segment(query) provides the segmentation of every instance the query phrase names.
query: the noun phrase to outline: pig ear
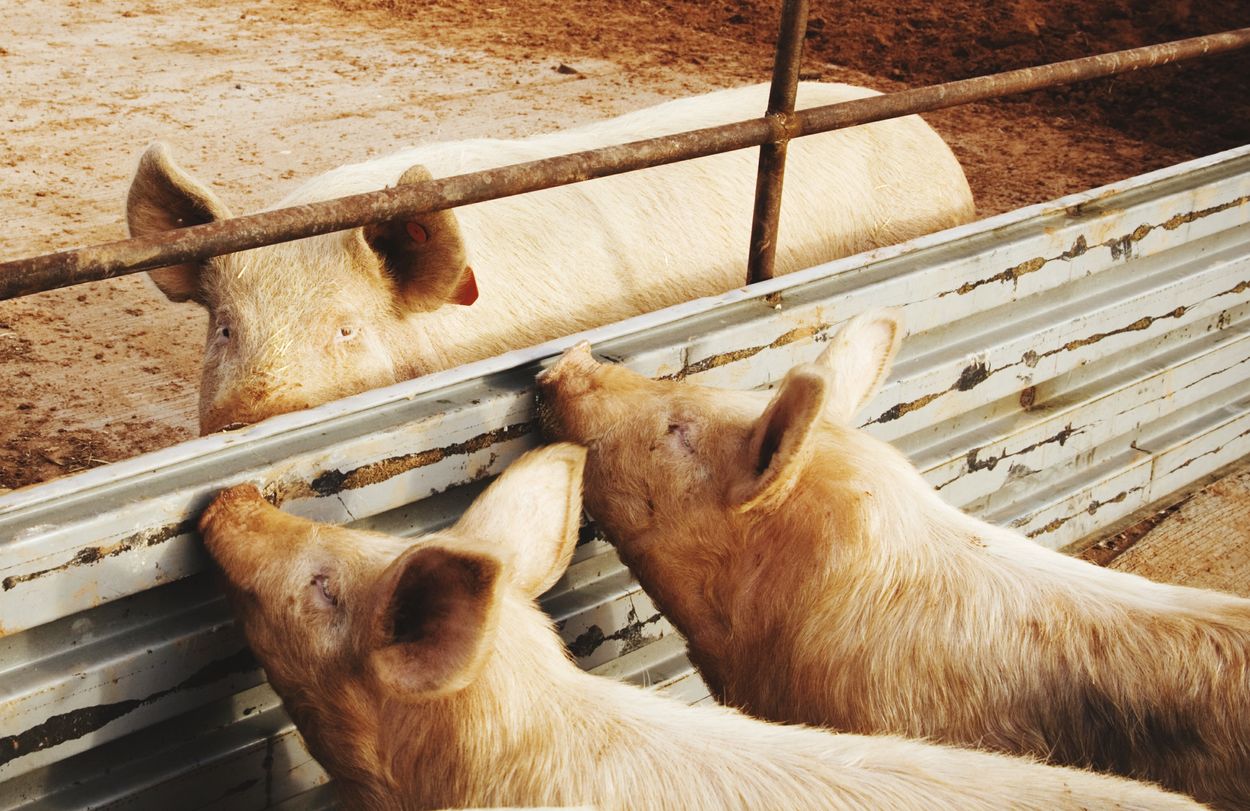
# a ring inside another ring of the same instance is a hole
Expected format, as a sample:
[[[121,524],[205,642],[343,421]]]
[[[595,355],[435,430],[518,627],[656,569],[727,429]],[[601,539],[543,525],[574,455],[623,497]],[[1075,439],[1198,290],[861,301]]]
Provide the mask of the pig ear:
[[[499,599],[497,585],[502,565],[498,559],[480,551],[420,543],[405,552],[389,566],[376,586],[370,638],[370,664],[376,676],[388,687],[409,698],[428,697],[458,691],[474,681],[492,647],[497,621]]]
[[[535,597],[549,589],[567,568],[576,544],[581,515],[583,470],[587,451],[580,446],[568,443],[557,443],[528,452],[512,464],[474,502],[456,525],[456,530],[497,548],[508,563],[508,577],[525,595]]]
[[[742,478],[732,488],[729,495],[731,503],[742,512],[759,506],[778,502],[790,492],[811,454],[812,441],[827,404],[829,381],[824,371],[811,365],[801,365],[791,370],[778,388],[772,400],[754,426],[749,440]]]
[[[475,277],[469,265],[458,221],[453,211],[445,210],[393,221],[365,226],[362,232],[365,240],[382,261],[387,271],[394,280],[400,300],[408,309],[426,311],[434,310],[448,304],[471,305],[478,297]],[[432,176],[424,166],[417,165],[408,169],[399,180],[400,185],[429,181]]]
[[[143,154],[127,196],[127,216],[130,234],[135,237],[201,224],[230,217],[230,213],[212,192],[189,175],[171,159],[167,145],[155,141]],[[149,271],[150,278],[169,299],[176,302],[195,300],[203,304],[200,286],[201,263],[188,263]]]
[[[895,355],[902,341],[904,329],[900,315],[894,310],[872,310],[861,314],[846,322],[817,360],[818,364],[828,369],[831,376],[831,393],[829,399],[829,416],[841,422],[849,422],[878,392],[887,378]]]

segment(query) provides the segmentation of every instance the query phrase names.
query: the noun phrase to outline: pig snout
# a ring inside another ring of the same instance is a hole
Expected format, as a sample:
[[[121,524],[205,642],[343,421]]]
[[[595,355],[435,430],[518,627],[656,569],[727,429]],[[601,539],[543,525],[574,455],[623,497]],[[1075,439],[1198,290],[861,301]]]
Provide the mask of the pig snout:
[[[254,592],[263,579],[263,571],[280,570],[294,560],[310,537],[309,522],[284,512],[270,504],[255,486],[247,484],[229,488],[218,495],[201,516],[198,526],[206,548],[216,562],[233,590],[237,592]]]
[[[239,529],[251,524],[250,519],[257,510],[272,509],[271,505],[266,501],[257,487],[251,484],[244,484],[229,488],[221,492],[204,511],[199,522],[199,531],[207,540],[211,537],[215,538],[234,529]]]
[[[307,398],[284,395],[276,395],[252,392],[235,393],[231,396],[215,402],[203,410],[200,421],[200,434],[205,435],[225,430],[232,430],[259,422],[270,417],[301,410],[312,407],[314,403]]]
[[[604,366],[595,360],[591,352],[591,344],[587,341],[581,341],[564,352],[553,365],[538,375],[539,386],[545,389],[555,387],[581,389],[589,388],[592,376]]]
[[[586,441],[583,429],[585,420],[579,418],[579,413],[587,408],[584,399],[596,386],[596,378],[605,367],[593,358],[588,342],[583,341],[565,351],[553,365],[538,375],[537,405],[540,425],[544,435],[553,440]]]

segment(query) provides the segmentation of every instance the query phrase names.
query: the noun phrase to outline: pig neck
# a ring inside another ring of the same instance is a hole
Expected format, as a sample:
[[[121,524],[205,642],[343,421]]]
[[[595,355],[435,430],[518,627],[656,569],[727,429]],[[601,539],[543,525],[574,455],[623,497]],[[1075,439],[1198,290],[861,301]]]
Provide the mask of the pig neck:
[[[733,522],[725,524],[722,509],[702,504],[684,512],[678,524],[662,524],[631,538],[614,539],[618,555],[656,606],[680,631],[687,641],[690,657],[714,695],[722,698],[718,664],[723,661],[726,645],[734,633],[734,618],[739,612],[736,603],[756,587],[759,561],[744,541],[743,526]]]
[[[398,793],[413,800],[413,807],[547,803],[588,797],[594,786],[629,778],[645,783],[647,769],[655,770],[654,753],[635,751],[639,739],[624,732],[633,725],[637,734],[655,735],[654,728],[644,733],[635,714],[645,715],[646,697],[639,690],[586,674],[573,665],[547,617],[529,601],[509,593],[502,604],[494,649],[473,684],[449,696],[418,703],[382,700],[379,705],[377,747],[383,763],[393,764],[390,779]],[[642,696],[643,712],[629,703],[636,695]]]
[[[513,596],[504,601],[496,646],[475,682],[452,696],[416,703],[383,700],[377,703],[375,753],[377,768],[372,786],[354,786],[344,799],[362,798],[360,807],[414,808],[587,803],[606,809],[629,809],[661,806],[695,811],[766,807],[849,809],[884,781],[893,784],[915,756],[911,743],[840,736],[763,724],[726,709],[688,707],[651,692],[583,672],[569,660],[549,621],[530,601]],[[918,805],[932,788],[898,780],[897,797],[912,789]],[[778,799],[785,787],[803,792]]]
[[[788,624],[807,625],[784,638],[822,640],[821,654],[827,662],[863,662],[856,672],[878,674],[862,683],[848,675],[844,682],[846,715],[836,720],[841,728],[933,735],[1019,751],[1018,730],[998,726],[1036,706],[1050,706],[1055,728],[1089,728],[1088,707],[1110,704],[1109,717],[1135,718],[1161,707],[1207,715],[1205,700],[1218,701],[1224,709],[1203,726],[1243,740],[1250,709],[1250,601],[1214,592],[1156,583],[1134,575],[1108,570],[1042,547],[1017,532],[989,525],[944,503],[901,454],[867,436],[855,443],[843,439],[823,450],[825,476],[812,475],[787,508],[760,525],[755,543],[790,543],[808,533],[808,543],[794,558],[783,555],[769,575],[787,600],[757,601],[756,627],[777,630]],[[1181,708],[1175,704],[1178,662],[1206,657],[1219,666],[1197,667],[1185,676],[1195,694]],[[1052,755],[1071,762],[1098,755],[1087,741],[1068,740],[1069,752],[1056,750],[1063,743],[1052,737]],[[942,692],[944,682],[960,684],[979,701],[953,703]],[[1126,751],[1140,741],[1108,737],[1103,752]],[[926,711],[898,714],[898,695],[907,695]],[[1132,687],[1125,687],[1125,671],[1133,672]],[[1124,734],[1114,725],[1107,736]],[[901,671],[889,663],[909,662]],[[1061,696],[1075,702],[1062,707]]]
[[[948,505],[899,451],[859,431],[830,432],[825,436],[813,462],[786,508],[766,517],[751,529],[755,535],[809,537],[802,554],[825,571],[857,570],[879,579],[913,578],[918,586],[935,577],[949,586],[999,604],[996,610],[1032,618],[1040,600],[1051,606],[1065,595],[1092,611],[1097,606],[1157,612],[1183,609],[1250,606],[1250,601],[1202,590],[1156,583],[1134,575],[1113,571],[1045,548],[1016,531],[989,524]]]

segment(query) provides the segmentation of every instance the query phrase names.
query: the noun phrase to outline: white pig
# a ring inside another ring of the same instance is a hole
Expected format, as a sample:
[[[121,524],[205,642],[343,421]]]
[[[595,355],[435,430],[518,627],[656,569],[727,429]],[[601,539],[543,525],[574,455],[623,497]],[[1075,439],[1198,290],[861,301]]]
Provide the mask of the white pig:
[[[947,505],[899,451],[856,428],[853,419],[885,380],[903,332],[894,314],[875,311],[848,321],[816,363],[793,368],[771,397],[647,379],[622,367],[598,364],[582,344],[540,377],[545,428],[552,437],[588,445],[587,506],[643,586],[688,640],[691,657],[720,700],[761,717],[862,733],[895,733],[999,750],[1150,780],[1228,809],[1250,809],[1250,601],[1216,592],[1166,585],[1102,568],[1041,547],[1014,531],[990,525]]]
[[[1177,809],[1198,807],[1189,800],[1140,783],[994,754],[962,750],[890,737],[866,737],[770,724],[724,708],[687,706],[648,691],[583,672],[573,664],[535,598],[558,580],[571,558],[578,534],[584,449],[563,443],[532,451],[510,466],[450,529],[413,541],[314,523],[274,509],[251,485],[226,490],[204,513],[199,525],[208,549],[221,568],[247,638],[313,753],[333,777],[348,808],[421,809],[458,806],[587,804],[603,809],[751,810],[924,809]]]
[[[756,150],[742,150],[401,221],[340,232],[153,271],[150,277],[172,301],[194,300],[207,308],[210,316],[200,395],[200,428],[205,433],[265,418],[743,285],[755,180]],[[795,140],[789,147],[777,260],[779,274],[966,222],[973,216],[973,199],[961,168],[942,138],[916,116]],[[277,204],[285,207],[763,115],[768,89],[762,84],[680,100],[572,130],[515,141],[484,139],[429,144],[365,163],[341,167],[312,179]],[[176,165],[159,142],[143,155],[127,201],[129,229],[136,237],[231,216],[219,198]],[[798,94],[800,108],[875,95],[867,88],[804,82]]]

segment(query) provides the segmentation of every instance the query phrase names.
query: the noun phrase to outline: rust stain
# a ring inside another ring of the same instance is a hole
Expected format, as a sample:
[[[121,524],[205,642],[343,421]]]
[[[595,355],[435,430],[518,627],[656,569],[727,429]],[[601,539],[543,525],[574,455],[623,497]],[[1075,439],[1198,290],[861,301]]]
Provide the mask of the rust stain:
[[[19,733],[0,738],[0,766],[14,759],[82,737],[98,730],[115,720],[137,709],[178,691],[198,688],[236,673],[244,673],[259,668],[249,649],[244,647],[230,655],[208,663],[176,685],[140,699],[133,699],[81,708],[53,716],[44,722]]]
[[[1101,508],[1108,505],[1123,502],[1129,495],[1143,490],[1144,486],[1137,486],[1121,492],[1115,496],[1104,501],[1092,500],[1083,512],[1093,516]],[[1054,519],[1042,527],[1026,534],[1031,539],[1056,530],[1079,515],[1081,511],[1066,516]]]
[[[1025,353],[1020,362],[1031,367],[1035,366],[1040,359],[1066,351],[1072,351],[1087,346],[1095,344],[1109,337],[1130,332],[1146,330],[1157,321],[1169,318],[1181,318],[1187,311],[1187,307],[1179,306],[1173,310],[1158,316],[1144,316],[1125,326],[1105,332],[1096,333],[1087,337],[1070,341],[1059,347],[1040,353],[1030,351]]]
[[[954,391],[969,391],[990,377],[995,372],[986,363],[980,360],[976,360],[962,369],[958,378],[948,389],[927,394],[912,401],[897,404],[884,412],[880,416],[866,424],[890,422],[926,406],[930,403],[949,392]]]
[[[691,375],[697,374],[749,358],[765,350],[778,348],[808,338],[819,339],[832,325],[821,322],[815,324],[797,327],[784,333],[768,344],[735,350],[710,356],[695,362],[686,364],[677,372],[657,378],[663,380],[682,380]]]
[[[17,586],[57,572],[69,570],[79,566],[91,565],[103,559],[116,556],[143,546],[154,546],[184,534],[191,533],[195,526],[195,521],[186,521],[132,534],[109,545],[86,547],[78,550],[71,559],[62,564],[44,569],[4,578],[0,585],[4,591],[9,591]]]
[[[1041,470],[1030,468],[1026,465],[1014,463],[1010,465],[1007,478],[1008,482],[1019,480],[1038,473]]]
[[[1062,260],[1069,260],[1080,256],[1084,254],[1088,251],[1088,245],[1085,235],[1078,235],[1073,244],[1072,247],[1062,252],[1058,257]]]
[[[1183,317],[1193,305],[1187,306],[1181,305],[1168,312],[1155,316],[1144,316],[1122,327],[1105,332],[1096,333],[1085,338],[1069,341],[1062,346],[1039,354],[1032,350],[1027,351],[1022,357],[1020,362],[1032,368],[1043,358],[1065,351],[1071,351],[1097,343],[1109,337],[1130,332],[1146,330],[1158,321],[1165,319],[1175,319]],[[1215,294],[1206,300],[1211,300],[1227,295],[1239,295],[1250,289],[1250,281],[1243,280],[1228,290]],[[1008,368],[1017,364],[1009,364],[996,371]]]
[[[1088,337],[1067,342],[1060,350],[1052,350],[1051,354],[1058,351],[1073,351],[1079,348],[1097,343],[1114,335],[1146,330],[1159,318],[1178,318],[1184,315],[1185,307],[1178,307],[1170,313],[1158,317],[1150,316],[1143,317],[1127,325],[1108,332],[1096,333]]]
[[[1174,467],[1163,475],[1169,475],[1188,466],[1199,459],[1222,451],[1230,442],[1234,442],[1247,436],[1250,435],[1250,429],[1246,429],[1228,441],[1213,449],[1204,452],[1187,460],[1181,464]]]
[[[1131,257],[1134,243],[1139,242],[1157,228],[1173,230],[1183,225],[1250,202],[1250,194],[1201,210],[1174,215],[1159,225],[1142,224],[1126,234],[1103,241],[1097,246],[1109,248],[1113,261]],[[964,295],[986,284],[1010,282],[1014,283],[1023,276],[1037,271],[1053,261],[1069,261],[1086,253],[1090,248],[1085,235],[1078,235],[1071,247],[1051,258],[1035,257],[988,277],[962,284],[958,288],[940,293],[939,298],[952,294]],[[1066,213],[1073,218],[1085,215],[1084,204],[1068,208]]]
[[[1221,368],[1195,379],[1181,388],[1182,391],[1196,386],[1209,379],[1226,373],[1237,366],[1250,362],[1250,357],[1244,357],[1229,365]],[[1117,414],[1122,414],[1127,412],[1122,411]]]
[[[966,454],[964,469],[954,477],[936,486],[935,490],[940,490],[964,476],[982,470],[994,470],[999,463],[1010,458],[1026,455],[1045,445],[1056,443],[1063,447],[1072,436],[1082,434],[1084,429],[1074,429],[1071,424],[1067,424],[1064,428],[1052,435],[1009,453],[1005,448],[997,455],[992,455],[984,459],[978,458],[984,448],[973,448]]]
[[[1036,386],[1028,386],[1021,391],[1019,397],[1019,403],[1022,410],[1027,411],[1031,410],[1036,402],[1037,392]]]
[[[976,361],[964,368],[955,384],[954,388],[960,391],[968,391],[988,378],[991,373],[990,369],[983,361]]]
[[[653,640],[643,635],[643,630],[646,626],[658,623],[663,616],[658,612],[649,617],[640,620],[632,606],[628,613],[626,624],[611,634],[605,634],[598,625],[592,625],[568,645],[569,652],[579,659],[593,654],[604,642],[615,640],[623,642],[622,655],[637,649]]]
[[[1175,215],[1159,226],[1167,230],[1174,230],[1182,225],[1190,223],[1207,216],[1240,206],[1250,202],[1250,195],[1245,195],[1215,206],[1189,213]]]
[[[1167,507],[1142,521],[1127,528],[1109,537],[1101,539],[1080,552],[1076,557],[1101,566],[1106,566],[1148,535],[1169,517],[1178,511],[1193,498],[1196,493],[1192,493],[1176,503]]]
[[[1047,263],[1047,259],[1043,257],[1035,257],[987,278],[965,283],[955,290],[942,292],[939,297],[943,297],[953,292],[960,295],[964,295],[983,285],[998,282],[1014,282],[1023,276],[1041,269]]]
[[[950,389],[928,394],[909,402],[897,404],[881,414],[878,418],[869,422],[883,423],[892,421],[926,406],[933,401],[947,393]]]
[[[342,492],[382,482],[408,471],[434,464],[449,457],[469,454],[532,433],[537,425],[532,419],[480,434],[462,442],[379,460],[348,471],[336,469],[324,471],[309,481],[297,481],[271,485],[266,488],[266,496],[277,505],[294,498],[328,497]]]
[[[964,368],[955,384],[950,389],[928,394],[907,403],[901,403],[889,409],[876,419],[865,424],[890,422],[906,414],[924,407],[949,391],[967,391],[989,378],[993,374],[1023,364],[1033,369],[1041,359],[1066,351],[1072,351],[1095,344],[1107,338],[1124,333],[1146,330],[1159,320],[1182,318],[1190,308],[1182,305],[1160,315],[1142,317],[1125,326],[1070,341],[1059,347],[1040,353],[1034,350],[1025,351],[1019,361],[994,369],[979,361]],[[1211,299],[1230,294],[1239,295],[1250,289],[1250,281],[1242,281],[1230,289],[1213,295]],[[1032,403],[1026,407],[1023,394],[1021,404],[1025,408],[1031,407]]]

